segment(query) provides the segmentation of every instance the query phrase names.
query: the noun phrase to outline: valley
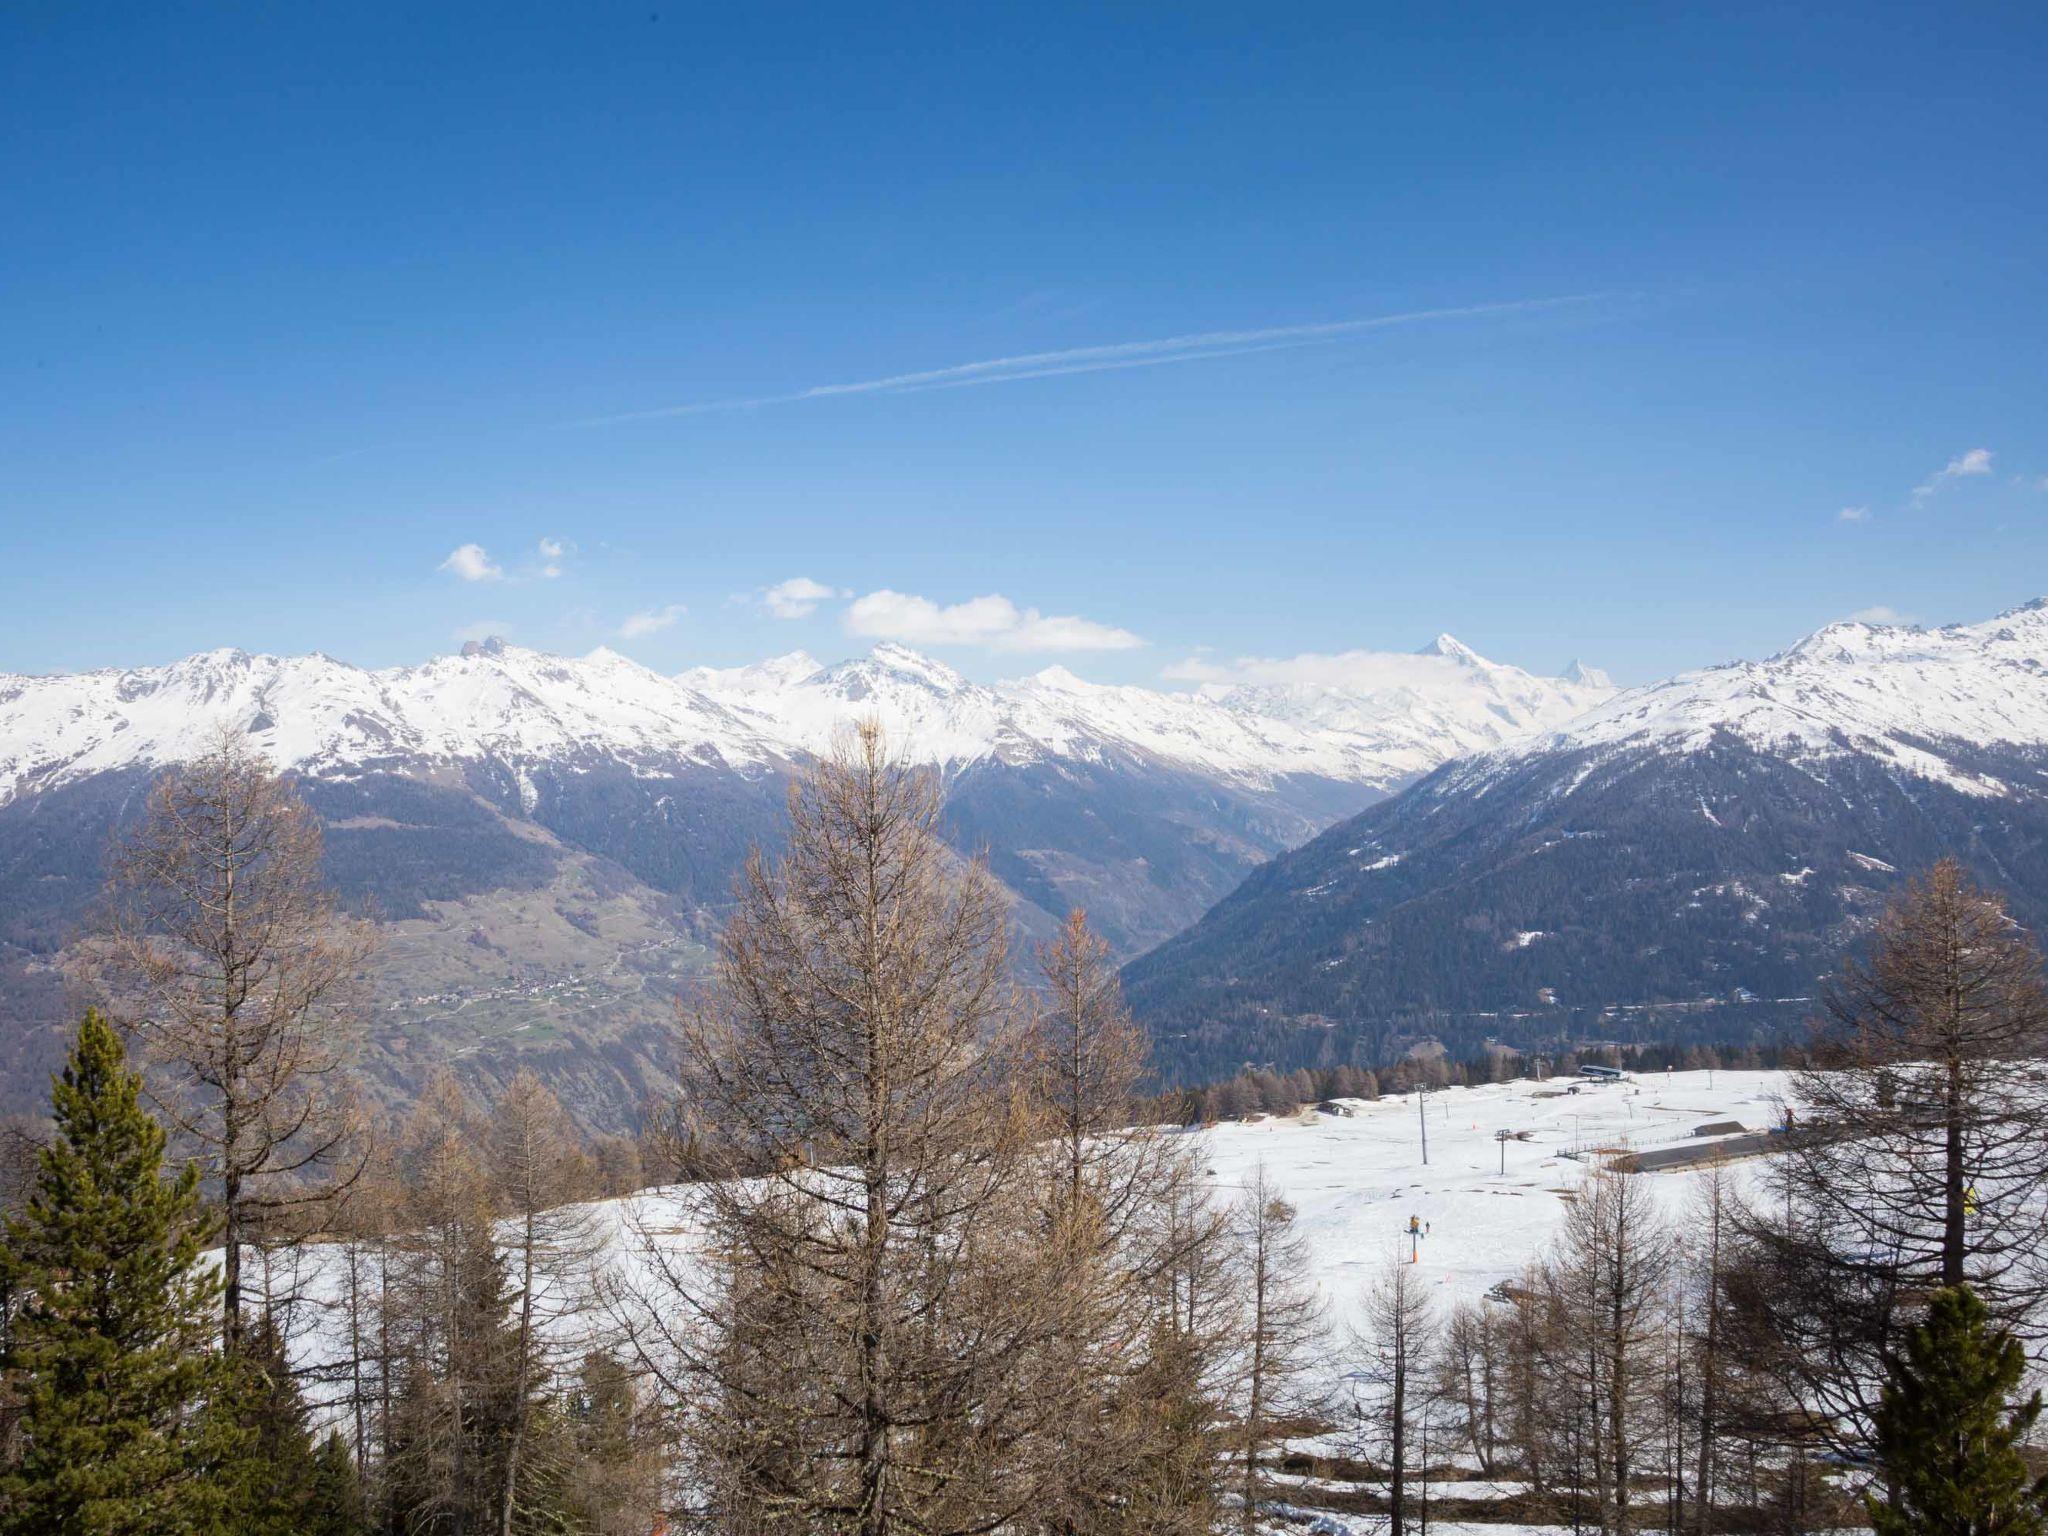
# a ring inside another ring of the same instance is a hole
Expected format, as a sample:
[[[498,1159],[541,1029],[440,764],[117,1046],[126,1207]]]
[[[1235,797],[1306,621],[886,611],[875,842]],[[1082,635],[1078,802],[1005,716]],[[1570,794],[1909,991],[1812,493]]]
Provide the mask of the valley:
[[[1458,753],[1562,721],[1613,690],[1592,672],[1549,680],[1487,661],[1446,637],[1346,688],[1174,692],[1089,684],[1060,668],[988,685],[896,644],[830,667],[799,653],[743,668],[660,675],[608,650],[571,660],[486,640],[420,666],[369,672],[319,655],[287,659],[221,650],[158,668],[0,681],[0,1051],[19,1067],[5,1075],[16,1109],[34,1102],[70,1016],[61,957],[87,921],[109,838],[134,818],[155,772],[193,756],[226,725],[295,779],[326,827],[326,872],[346,904],[381,927],[362,1071],[377,1097],[401,1105],[436,1063],[452,1063],[484,1094],[526,1062],[545,1072],[591,1125],[624,1130],[671,1080],[666,1041],[677,996],[702,961],[750,848],[779,846],[788,784],[857,719],[879,718],[897,753],[944,778],[946,836],[963,855],[984,854],[1007,891],[1020,956],[1079,904],[1122,957],[1137,954],[1184,930],[1258,865]]]

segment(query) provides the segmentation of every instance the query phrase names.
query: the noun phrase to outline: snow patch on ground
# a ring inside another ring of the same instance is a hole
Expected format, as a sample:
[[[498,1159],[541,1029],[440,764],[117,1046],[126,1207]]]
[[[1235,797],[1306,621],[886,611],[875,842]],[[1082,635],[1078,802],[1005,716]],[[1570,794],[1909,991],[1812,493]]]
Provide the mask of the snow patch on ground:
[[[1787,1079],[1778,1072],[1701,1071],[1647,1074],[1613,1083],[1526,1080],[1370,1101],[1346,1100],[1343,1114],[1314,1113],[1169,1132],[1194,1140],[1215,1201],[1235,1199],[1261,1167],[1293,1206],[1309,1254],[1307,1278],[1327,1301],[1334,1338],[1363,1323],[1363,1301],[1373,1278],[1390,1259],[1415,1257],[1418,1273],[1440,1305],[1479,1300],[1542,1254],[1560,1225],[1567,1195],[1601,1159],[1621,1151],[1694,1143],[1692,1128],[1711,1120],[1777,1124]],[[662,1266],[687,1261],[694,1227],[689,1187],[677,1185],[591,1206],[605,1242],[601,1267],[608,1283],[647,1289]],[[331,1245],[307,1250],[313,1274],[301,1283],[311,1302],[294,1326],[293,1352],[302,1365],[342,1360],[347,1330],[339,1308],[342,1250]],[[1704,1169],[1642,1174],[1672,1222],[1691,1219]],[[1734,1164],[1737,1177],[1754,1176],[1758,1161]],[[1424,1235],[1412,1249],[1407,1235],[1411,1217]],[[1527,1140],[1496,1141],[1500,1130]],[[1425,1119],[1429,1162],[1421,1154]]]

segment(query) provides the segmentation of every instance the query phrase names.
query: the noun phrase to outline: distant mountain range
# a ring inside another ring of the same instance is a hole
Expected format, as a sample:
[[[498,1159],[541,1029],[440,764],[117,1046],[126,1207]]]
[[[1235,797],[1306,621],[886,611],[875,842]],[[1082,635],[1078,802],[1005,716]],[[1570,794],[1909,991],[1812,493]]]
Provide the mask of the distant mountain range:
[[[963,849],[986,849],[1028,936],[1080,903],[1125,955],[1162,941],[1198,917],[1260,863],[1448,760],[1558,725],[1613,694],[1605,676],[1583,669],[1553,680],[1489,662],[1444,636],[1417,655],[1355,662],[1337,683],[1219,686],[1183,693],[1089,684],[1061,669],[987,685],[896,645],[829,667],[799,653],[741,668],[661,675],[608,650],[571,660],[486,640],[418,666],[369,671],[320,655],[284,658],[215,650],[164,666],[41,677],[0,675],[0,1079],[13,1103],[35,1100],[67,1010],[57,961],[98,887],[106,843],[161,767],[187,759],[226,721],[296,776],[327,826],[329,874],[351,903],[382,918],[386,938],[367,1066],[396,1095],[435,1061],[456,1059],[487,1080],[533,1052],[593,1120],[618,1120],[665,1078],[661,1056],[672,999],[698,965],[747,848],[779,841],[788,779],[856,718],[879,717],[900,752],[945,774],[950,837]]]
[[[1981,623],[1936,628],[1836,623],[1769,660],[1713,668],[1617,694],[1561,727],[1456,761],[1260,868],[1196,924],[1127,967],[1128,995],[1162,1040],[1161,1059],[1180,1076],[1201,1076],[1251,1060],[1287,1065],[1380,1059],[1417,1033],[1467,1047],[1484,1039],[1732,1037],[1794,1025],[1812,1011],[1819,981],[1903,876],[1951,852],[2010,895],[2023,923],[2048,922],[2048,599]]]

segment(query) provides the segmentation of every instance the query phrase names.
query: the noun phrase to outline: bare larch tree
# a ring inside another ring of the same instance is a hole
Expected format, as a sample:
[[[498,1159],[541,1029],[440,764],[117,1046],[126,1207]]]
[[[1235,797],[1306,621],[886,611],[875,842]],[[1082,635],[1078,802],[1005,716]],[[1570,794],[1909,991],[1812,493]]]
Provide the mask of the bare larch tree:
[[[218,1184],[224,1218],[224,1330],[231,1344],[239,1340],[244,1315],[243,1248],[257,1231],[327,1194],[321,1175],[341,1158],[351,1129],[347,1079],[353,992],[371,944],[367,926],[342,919],[321,874],[321,827],[289,783],[279,778],[239,731],[224,727],[201,757],[164,773],[152,790],[140,825],[115,845],[98,941],[88,947],[89,961],[116,1011],[140,1036],[152,1064],[151,1089],[171,1125],[194,1144]]]
[[[1148,1042],[1124,1005],[1111,952],[1076,909],[1054,939],[1037,947],[1039,992],[1021,1056],[1043,1167],[1046,1240],[1055,1253],[1070,1326],[1046,1364],[1068,1376],[1072,1411],[1049,1426],[1055,1472],[1032,1514],[1040,1528],[1062,1534],[1101,1528],[1128,1502],[1141,1465],[1156,1460],[1159,1416],[1139,1402],[1162,1378],[1146,1346],[1171,1347],[1155,1329],[1158,1294],[1151,1277],[1181,1257],[1157,1242],[1171,1184],[1184,1175],[1176,1148],[1154,1128],[1136,1124],[1139,1083],[1147,1065]]]
[[[1406,1536],[1409,1526],[1407,1487],[1413,1449],[1412,1433],[1433,1390],[1432,1368],[1437,1347],[1436,1322],[1429,1296],[1409,1259],[1397,1250],[1389,1253],[1367,1291],[1361,1345],[1370,1360],[1363,1384],[1369,1394],[1361,1407],[1371,1443],[1368,1450],[1382,1455],[1387,1474],[1390,1536]],[[1418,1469],[1426,1478],[1427,1466]]]
[[[1237,1395],[1237,1467],[1241,1502],[1240,1529],[1247,1536],[1259,1529],[1261,1505],[1268,1482],[1267,1454],[1281,1437],[1287,1422],[1317,1407],[1311,1386],[1312,1350],[1323,1334],[1324,1307],[1308,1276],[1308,1247],[1295,1226],[1296,1212],[1260,1164],[1232,1209],[1242,1299],[1241,1374]]]
[[[490,1166],[510,1280],[515,1288],[513,1360],[496,1526],[499,1536],[509,1536],[526,1527],[520,1506],[520,1491],[528,1485],[535,1393],[543,1384],[535,1375],[565,1375],[569,1362],[559,1352],[574,1346],[564,1325],[587,1310],[592,1292],[591,1278],[603,1254],[602,1234],[592,1207],[575,1201],[590,1185],[589,1153],[557,1098],[529,1068],[521,1068],[494,1105],[488,1135]]]
[[[2040,952],[1995,896],[1975,887],[1954,860],[1944,860],[1907,886],[1885,909],[1865,961],[1847,960],[1830,988],[1808,1066],[1794,1079],[1787,1155],[1773,1161],[1773,1187],[1742,1216],[1743,1253],[1730,1291],[1743,1302],[1745,1337],[1770,1368],[1791,1373],[1807,1433],[1845,1452],[1860,1452],[1887,1369],[1918,1315],[1919,1300],[1936,1287],[1969,1284],[2003,1326],[2036,1341],[2048,1326],[2048,1224],[2039,1191],[2048,1180],[2048,1004]]]
[[[1638,1176],[1600,1171],[1578,1185],[1545,1272],[1545,1288],[1560,1339],[1552,1357],[1560,1418],[1570,1423],[1591,1470],[1602,1532],[1627,1531],[1636,1485],[1657,1435],[1667,1321],[1677,1262],[1672,1240],[1649,1185]]]
[[[684,1016],[685,1080],[693,1110],[758,1177],[700,1185],[697,1211],[707,1261],[698,1274],[679,1274],[676,1302],[699,1324],[692,1338],[671,1324],[665,1338],[679,1347],[695,1478],[725,1531],[788,1526],[860,1536],[967,1536],[1017,1521],[1053,1476],[1046,1428],[1072,1406],[1056,1343],[1074,1322],[1041,1226],[1043,1168],[1028,1107],[1013,1090],[1018,1010],[1008,967],[1006,910],[999,890],[980,862],[964,863],[939,837],[940,788],[933,776],[899,767],[873,723],[843,738],[792,790],[788,851],[773,865],[757,854],[741,879],[707,998]]]

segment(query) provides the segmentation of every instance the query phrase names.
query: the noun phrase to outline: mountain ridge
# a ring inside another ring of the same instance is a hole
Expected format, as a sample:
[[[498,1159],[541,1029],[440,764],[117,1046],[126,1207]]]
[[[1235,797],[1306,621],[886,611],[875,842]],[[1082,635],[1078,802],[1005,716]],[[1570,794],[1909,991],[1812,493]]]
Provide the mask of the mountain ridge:
[[[1371,716],[1268,718],[1253,691],[1177,692],[1086,682],[1062,667],[994,684],[973,683],[948,665],[892,642],[829,666],[801,651],[732,669],[694,668],[668,677],[605,647],[575,659],[486,639],[416,665],[367,670],[317,652],[293,658],[221,647],[159,666],[44,675],[0,674],[0,804],[44,784],[120,767],[176,761],[199,749],[198,733],[218,719],[242,725],[280,767],[314,771],[405,759],[556,758],[597,751],[626,761],[677,758],[753,772],[822,753],[835,730],[864,710],[879,713],[911,759],[951,767],[998,755],[1094,756],[1111,747],[1244,782],[1301,773],[1384,788],[1420,770],[1416,751],[1431,751],[1430,726],[1375,733]],[[1459,672],[1516,678],[1525,706],[1502,734],[1556,723],[1605,696],[1600,685],[1541,678],[1485,661],[1459,647]],[[1349,693],[1391,720],[1429,691],[1409,686],[1395,694]],[[1485,709],[1464,700],[1465,675],[1437,678],[1439,716]],[[1435,730],[1436,761],[1467,745],[1470,728]]]
[[[1502,691],[1527,699],[1531,724],[1571,712],[1586,694],[1489,663],[1439,663],[1401,698],[1350,697],[1358,721],[1273,721],[1233,699],[1090,683],[1061,668],[991,685],[899,645],[828,665],[802,653],[668,677],[606,648],[568,659],[486,638],[414,666],[367,670],[325,656],[277,657],[221,648],[157,667],[0,679],[0,1065],[13,1085],[40,1083],[65,1014],[60,965],[98,887],[108,837],[133,818],[154,773],[203,749],[219,726],[238,729],[288,773],[325,824],[327,872],[350,909],[378,916],[386,937],[368,1071],[398,1097],[437,1059],[484,1079],[537,1052],[593,1121],[619,1123],[662,1076],[673,999],[703,958],[749,849],[780,845],[787,783],[852,720],[874,715],[906,758],[938,768],[945,782],[944,834],[964,853],[984,853],[1009,894],[1016,933],[1028,942],[1080,904],[1121,955],[1135,954],[1191,922],[1257,866],[1459,749],[1475,730],[1491,741]]]
[[[1126,967],[1133,1006],[1173,1042],[1167,1053],[1201,1071],[1227,1070],[1246,1058],[1292,1065],[1377,1060],[1408,1036],[1428,1034],[1469,1046],[1491,1035],[1530,1045],[1561,1038],[1748,1037],[1796,1026],[1813,1007],[1825,972],[1868,928],[1895,883],[1944,854],[1958,855],[1988,884],[2007,891],[2023,924],[2048,925],[2048,603],[2032,602],[1980,622],[1930,628],[1850,622],[1827,626],[1772,657],[1698,671],[1618,694],[1557,729],[1452,762],[1262,867],[1195,924]]]

